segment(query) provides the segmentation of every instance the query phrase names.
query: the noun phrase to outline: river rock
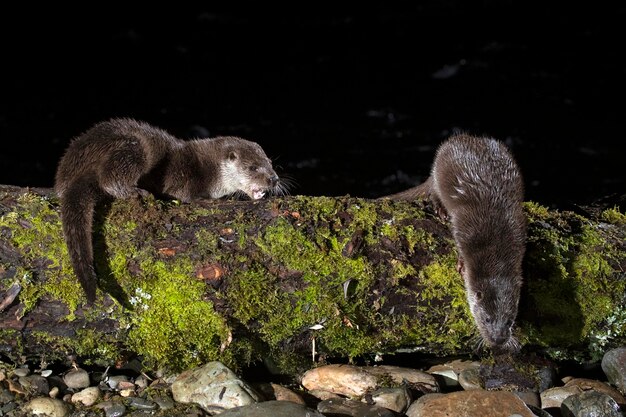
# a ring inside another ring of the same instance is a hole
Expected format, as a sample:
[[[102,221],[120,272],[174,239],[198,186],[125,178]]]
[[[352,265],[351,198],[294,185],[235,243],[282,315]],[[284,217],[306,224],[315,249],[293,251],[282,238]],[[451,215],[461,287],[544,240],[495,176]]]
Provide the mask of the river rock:
[[[399,385],[408,384],[410,388],[423,393],[428,393],[439,392],[439,385],[435,377],[425,372],[410,368],[386,365],[379,366],[370,366],[362,368],[366,371],[381,378],[389,378],[395,383]]]
[[[29,375],[31,376],[20,377],[18,380],[23,388],[31,392],[31,393],[47,395],[50,390],[49,385],[47,379],[39,375]]]
[[[30,372],[28,368],[26,367],[27,368],[21,367],[23,368],[18,368],[14,369],[13,374],[17,377],[24,377],[28,376]]]
[[[601,366],[603,371],[607,377],[609,382],[615,386],[620,390],[622,394],[626,395],[626,347],[622,347],[608,351],[602,359]]]
[[[44,397],[40,397],[32,400],[25,404],[22,411],[30,412],[33,416],[54,417],[65,417],[69,415],[69,410],[66,404],[60,400]]]
[[[105,401],[97,404],[95,407],[104,411],[106,417],[119,417],[123,416],[126,412],[126,407],[119,401],[108,400],[110,401]]]
[[[321,389],[312,389],[314,390],[309,390],[307,393],[312,396],[318,399],[323,400],[338,398],[342,398],[341,396],[335,393]]]
[[[482,378],[480,376],[479,368],[475,368],[469,368],[464,370],[460,372],[459,377],[459,383],[464,390],[483,390],[482,382]]]
[[[342,416],[363,417],[395,417],[395,413],[385,408],[374,405],[371,405],[348,399],[342,398],[338,399],[333,399],[322,401],[317,405],[317,410],[325,415],[333,416],[338,415]]]
[[[316,411],[299,404],[288,401],[268,401],[264,402],[238,407],[225,411],[219,414],[219,417],[298,417],[326,417]]]
[[[262,383],[254,386],[266,399],[270,400],[285,401],[289,401],[304,405],[305,405],[305,402],[300,395],[286,387],[273,383]]]
[[[455,388],[459,386],[459,374],[466,369],[478,369],[480,366],[480,362],[463,360],[456,360],[432,366],[425,372],[436,376],[440,382],[440,386],[442,384],[449,388]]]
[[[600,381],[590,379],[582,378],[573,378],[568,381],[565,385],[565,387],[577,386],[581,388],[582,391],[589,391],[591,390],[608,395],[614,399],[621,407],[626,407],[626,399],[619,391],[607,384]]]
[[[113,375],[115,376],[110,376],[106,379],[106,383],[110,388],[115,390],[118,389],[125,389],[123,388],[118,388],[121,381],[122,382],[129,382],[129,378],[127,376],[123,375]],[[126,389],[130,387],[125,387]]]
[[[532,391],[513,391],[511,392],[521,399],[527,406],[531,406],[541,408],[541,402],[539,393]]]
[[[80,389],[88,387],[90,384],[89,374],[84,370],[80,368],[70,370],[63,378],[63,381],[68,388],[75,389]]]
[[[332,364],[315,368],[308,371],[304,374],[301,383],[307,390],[323,390],[350,397],[359,397],[363,395],[367,392],[376,389],[378,385],[378,378],[364,369],[353,365]]]
[[[260,397],[253,389],[240,379],[228,368],[219,362],[214,361],[197,368],[186,371],[178,375],[171,388],[173,396],[175,401],[185,403],[196,403],[206,411],[211,413],[215,413],[232,408],[251,404],[260,401]]]
[[[443,395],[429,395],[421,398],[410,406],[406,413],[407,417],[435,417],[468,416],[509,417],[513,415],[519,415],[519,417],[535,417],[535,414],[526,406],[522,400],[510,392],[498,391],[472,390],[468,391],[461,391]]]
[[[623,417],[619,406],[615,400],[608,395],[593,391],[589,391],[570,396],[563,401],[560,408],[562,417]]]
[[[72,403],[80,403],[85,406],[89,407],[93,405],[97,402],[100,397],[100,391],[98,387],[88,387],[72,395],[71,400]]]
[[[578,386],[575,385],[567,387],[557,387],[551,388],[540,393],[541,405],[542,409],[559,408],[564,400],[570,396],[582,393],[584,391]]]
[[[371,394],[366,394],[361,401],[364,402],[395,411],[401,413],[407,409],[411,402],[411,395],[409,391],[406,387],[396,387],[394,388],[379,388]]]

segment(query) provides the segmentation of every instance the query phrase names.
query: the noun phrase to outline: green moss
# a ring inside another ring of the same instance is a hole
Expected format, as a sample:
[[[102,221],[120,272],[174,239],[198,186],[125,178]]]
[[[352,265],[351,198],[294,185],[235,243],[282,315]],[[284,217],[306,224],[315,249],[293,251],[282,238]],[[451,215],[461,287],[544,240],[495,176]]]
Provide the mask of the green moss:
[[[61,230],[61,225],[59,217],[51,203],[45,199],[31,194],[24,194],[17,198],[18,203],[14,211],[5,215],[0,218],[0,228],[8,228],[11,232],[11,241],[20,251],[29,265],[45,265],[41,270],[45,275],[45,279],[32,279],[32,275],[38,271],[22,271],[19,275],[22,288],[19,297],[25,308],[24,313],[28,312],[42,296],[46,295],[52,298],[66,303],[70,312],[67,319],[74,319],[73,313],[82,298],[82,290],[74,276]]]
[[[400,280],[408,277],[415,276],[416,272],[415,268],[411,265],[407,263],[396,260],[391,260],[392,274],[393,279],[394,277],[394,283],[397,284]]]
[[[419,273],[420,290],[417,296],[419,300],[420,309],[428,312],[429,322],[417,326],[413,323],[407,323],[412,329],[416,337],[429,344],[441,345],[444,350],[452,351],[462,346],[463,342],[475,334],[475,326],[466,299],[466,294],[462,277],[456,270],[456,253],[451,253],[446,255],[437,256],[433,262],[422,269]]]
[[[343,321],[344,317],[358,317],[363,306],[364,292],[373,278],[370,266],[362,257],[348,258],[341,254],[346,241],[328,228],[316,234],[317,242],[311,241],[296,227],[283,218],[278,218],[273,225],[266,228],[263,237],[255,239],[255,244],[278,264],[301,275],[301,286],[287,291],[280,288],[280,282],[264,269],[254,267],[236,272],[227,296],[234,305],[241,321],[247,323],[253,320],[258,326],[265,342],[275,347],[288,338],[297,336],[315,324],[324,323],[324,330],[319,331],[319,341],[343,353],[354,354],[361,349],[354,346],[356,338],[341,332],[353,332]],[[355,293],[348,301],[344,295],[343,284],[349,281],[354,282]],[[329,318],[329,312],[337,312]]]
[[[182,261],[175,264],[167,264],[162,261],[143,261],[141,265],[142,279],[130,300],[136,311],[132,319],[133,326],[128,333],[128,345],[144,357],[149,364],[165,366],[170,369],[181,370],[209,361],[219,359],[228,362],[227,354],[220,355],[220,349],[228,338],[229,330],[225,322],[215,311],[211,302],[203,299],[204,287],[203,283],[193,279],[193,270],[192,265]]]
[[[620,212],[618,208],[614,207],[615,208],[605,210],[602,212],[601,217],[604,221],[617,225],[622,225],[622,226],[626,225],[626,214]]]
[[[531,314],[539,316],[524,325],[524,329],[531,342],[552,347],[555,352],[564,349],[589,344],[585,350],[599,350],[592,346],[605,338],[599,330],[606,328],[607,320],[616,313],[615,307],[623,304],[622,298],[626,287],[626,281],[614,278],[614,269],[609,262],[615,261],[619,262],[626,255],[616,252],[606,241],[594,225],[585,219],[572,213],[558,213],[532,209],[529,213],[530,223],[528,251],[527,255],[528,269],[536,274],[527,276]]]
[[[207,254],[213,256],[220,255],[220,251],[218,251],[218,244],[219,236],[214,231],[206,229],[200,229],[195,232],[197,251],[199,253]]]
[[[404,229],[404,234],[408,247],[410,254],[413,254],[417,248],[424,251],[429,252],[435,252],[438,245],[436,240],[433,235],[429,233],[422,229],[416,229],[412,226],[406,226]]]
[[[36,331],[31,333],[31,337],[40,343],[49,346],[52,351],[62,354],[71,352],[79,356],[88,364],[95,360],[99,364],[110,364],[119,358],[119,348],[113,336],[106,335],[101,332],[90,329],[79,329],[72,337],[56,336],[48,332],[42,332]]]
[[[524,203],[524,208],[528,216],[532,218],[545,218],[550,216],[550,212],[548,208],[539,204],[535,202],[530,201]]]

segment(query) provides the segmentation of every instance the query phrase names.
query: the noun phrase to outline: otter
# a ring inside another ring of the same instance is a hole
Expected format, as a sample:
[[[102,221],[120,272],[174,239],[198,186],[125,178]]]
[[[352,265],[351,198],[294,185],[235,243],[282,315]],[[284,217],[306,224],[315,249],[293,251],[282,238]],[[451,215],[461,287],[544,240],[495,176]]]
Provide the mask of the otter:
[[[95,301],[97,280],[93,265],[92,230],[93,215],[96,204],[106,198],[124,199],[152,194],[162,197],[177,199],[186,203],[201,199],[214,199],[240,192],[255,200],[264,197],[267,192],[282,194],[285,190],[273,168],[270,160],[258,144],[238,137],[228,136],[185,141],[147,123],[126,118],[100,122],[72,140],[59,162],[56,174],[54,189],[60,200],[60,212],[63,231],[72,266],[90,304]]]
[[[519,348],[519,344],[511,333],[517,315],[522,279],[522,265],[526,242],[526,219],[522,206],[524,191],[522,176],[519,167],[507,147],[495,139],[457,133],[441,144],[436,153],[430,176],[424,183],[403,192],[386,197],[397,200],[411,200],[422,197],[431,199],[441,216],[449,218],[458,255],[457,269],[463,277],[469,306],[481,337],[493,348],[512,350]]]

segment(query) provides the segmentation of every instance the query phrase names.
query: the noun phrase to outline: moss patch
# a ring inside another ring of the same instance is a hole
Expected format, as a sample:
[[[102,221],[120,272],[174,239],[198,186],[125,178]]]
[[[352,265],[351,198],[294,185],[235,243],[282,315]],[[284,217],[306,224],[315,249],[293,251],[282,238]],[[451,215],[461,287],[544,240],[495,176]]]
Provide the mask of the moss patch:
[[[141,263],[142,278],[130,300],[135,307],[136,313],[131,320],[133,325],[128,334],[128,345],[135,351],[142,355],[150,365],[164,365],[170,369],[181,370],[209,361],[219,359],[228,362],[224,355],[220,356],[220,347],[228,340],[229,330],[225,322],[215,311],[211,302],[203,300],[204,284],[193,280],[193,269],[191,264],[167,264],[161,261],[152,262],[146,261]]]
[[[24,194],[18,197],[16,209],[0,218],[0,229],[6,229],[11,235],[12,244],[24,255],[26,265],[38,265],[45,273],[40,277],[32,279],[37,270],[21,270],[17,276],[22,288],[19,297],[25,307],[24,314],[33,308],[41,297],[45,295],[63,302],[68,306],[70,313],[66,319],[74,319],[73,313],[83,297],[81,288],[73,273],[63,236],[59,217],[53,205],[46,199],[30,194]]]
[[[599,354],[602,348],[597,341],[606,339],[596,333],[603,333],[609,318],[620,316],[620,311],[616,311],[616,306],[624,306],[623,299],[626,288],[626,281],[615,279],[615,272],[610,262],[624,257],[624,253],[616,251],[602,236],[596,225],[573,213],[550,212],[533,205],[527,205],[530,222],[526,269],[534,272],[526,276],[528,302],[521,314],[527,318],[525,329],[530,342],[552,347],[555,352],[565,348],[589,350],[593,354]]]

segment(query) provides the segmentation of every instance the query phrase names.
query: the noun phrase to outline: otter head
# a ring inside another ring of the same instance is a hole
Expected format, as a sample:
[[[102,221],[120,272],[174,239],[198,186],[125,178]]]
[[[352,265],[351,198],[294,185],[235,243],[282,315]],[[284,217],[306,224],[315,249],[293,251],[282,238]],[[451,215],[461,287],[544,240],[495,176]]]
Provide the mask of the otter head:
[[[466,279],[466,291],[470,309],[481,336],[486,343],[493,348],[498,348],[506,350],[516,350],[519,345],[512,335],[513,326],[517,315],[521,281],[520,277],[494,276]]]
[[[224,187],[231,192],[239,191],[244,193],[252,199],[259,199],[265,196],[268,191],[280,191],[279,178],[272,167],[272,163],[263,150],[257,143],[238,138],[230,138],[229,142],[225,150],[225,157],[222,164],[222,179]]]

